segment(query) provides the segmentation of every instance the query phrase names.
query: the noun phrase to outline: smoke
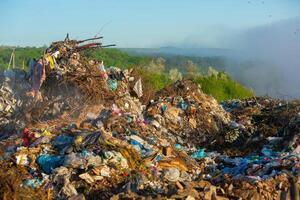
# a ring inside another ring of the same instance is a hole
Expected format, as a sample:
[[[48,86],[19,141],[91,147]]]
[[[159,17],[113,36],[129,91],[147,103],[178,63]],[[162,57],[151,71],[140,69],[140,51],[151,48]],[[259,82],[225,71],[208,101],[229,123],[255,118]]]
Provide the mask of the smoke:
[[[254,89],[257,95],[266,95],[281,98],[300,98],[300,18],[292,18],[283,20],[270,24],[252,28],[245,30],[230,29],[223,26],[213,26],[208,29],[203,30],[191,35],[180,42],[176,42],[169,45],[183,48],[184,53],[179,54],[185,55],[200,56],[222,56],[229,59],[225,70],[235,78],[245,85]],[[209,32],[209,38],[207,35]]]
[[[240,68],[230,69],[234,76],[249,86],[253,87],[258,94],[262,95],[266,94],[271,96],[283,98],[300,98],[300,18],[294,18],[280,21],[269,25],[253,28],[236,35],[230,40],[231,44],[231,48],[238,50],[240,59],[242,58],[244,61],[239,63]],[[245,62],[246,59],[249,63]]]

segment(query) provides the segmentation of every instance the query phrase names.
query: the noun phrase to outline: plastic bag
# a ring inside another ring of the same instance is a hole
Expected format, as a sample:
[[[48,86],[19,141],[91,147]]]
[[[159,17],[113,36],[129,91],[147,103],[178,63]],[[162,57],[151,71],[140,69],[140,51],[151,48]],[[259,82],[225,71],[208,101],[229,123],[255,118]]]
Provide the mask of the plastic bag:
[[[107,83],[110,89],[114,91],[115,90],[117,89],[118,85],[118,84],[117,80],[113,79],[108,79]]]
[[[137,94],[138,98],[142,97],[143,96],[142,83],[140,78],[135,84],[133,89],[136,94]]]
[[[70,136],[64,135],[60,135],[55,138],[55,139],[52,143],[53,147],[60,151],[69,147],[73,144],[74,140],[74,138]]]
[[[84,168],[86,164],[86,163],[85,159],[81,156],[80,155],[80,154],[71,153],[69,154],[65,157],[64,164],[64,166],[74,168]]]
[[[52,155],[46,154],[42,154],[44,155],[40,155],[37,159],[37,163],[42,169],[46,174],[50,174],[52,171],[54,169],[63,165],[64,161],[64,157],[62,156]]]
[[[168,181],[175,182],[180,178],[180,171],[176,168],[172,168],[168,169],[165,173],[164,178],[168,180]]]
[[[192,154],[192,156],[194,159],[198,159],[206,157],[206,153],[205,153],[204,149],[200,149],[198,150]]]

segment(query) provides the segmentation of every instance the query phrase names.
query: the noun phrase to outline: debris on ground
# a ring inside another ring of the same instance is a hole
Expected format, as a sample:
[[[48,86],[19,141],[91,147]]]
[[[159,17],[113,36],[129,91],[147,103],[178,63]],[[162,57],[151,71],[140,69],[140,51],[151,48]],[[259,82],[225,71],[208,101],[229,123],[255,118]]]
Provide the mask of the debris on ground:
[[[178,81],[160,91],[145,105],[141,99],[144,91],[142,78],[133,78],[130,70],[123,70],[113,67],[105,68],[102,61],[90,60],[82,54],[83,50],[99,47],[102,43],[92,42],[85,45],[85,41],[66,40],[52,43],[43,56],[48,62],[46,66],[46,78],[41,88],[42,99],[37,100],[25,94],[31,89],[28,77],[20,72],[1,73],[0,98],[0,151],[0,165],[3,170],[0,174],[0,196],[4,199],[143,199],[147,198],[164,199],[299,199],[300,169],[300,102],[280,100],[263,97],[241,100],[233,100],[219,103],[212,97],[203,93],[198,85],[189,80]]]

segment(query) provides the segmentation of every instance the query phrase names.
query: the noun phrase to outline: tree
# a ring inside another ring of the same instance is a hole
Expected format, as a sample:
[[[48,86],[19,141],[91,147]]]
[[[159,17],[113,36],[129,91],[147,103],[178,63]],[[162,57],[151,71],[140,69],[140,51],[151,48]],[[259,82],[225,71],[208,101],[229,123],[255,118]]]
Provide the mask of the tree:
[[[210,66],[208,69],[207,75],[210,76],[218,76],[219,72],[212,67]]]
[[[186,68],[186,74],[187,78],[192,78],[198,76],[202,75],[201,74],[200,71],[198,67],[193,61],[189,60],[187,60],[185,64]]]
[[[169,79],[173,81],[174,82],[178,80],[181,80],[182,79],[182,75],[177,68],[174,68],[170,70],[169,73]]]
[[[146,66],[146,70],[153,72],[160,73],[164,73],[165,71],[165,66],[166,60],[164,58],[160,57],[159,57],[155,59],[152,59],[150,63]]]

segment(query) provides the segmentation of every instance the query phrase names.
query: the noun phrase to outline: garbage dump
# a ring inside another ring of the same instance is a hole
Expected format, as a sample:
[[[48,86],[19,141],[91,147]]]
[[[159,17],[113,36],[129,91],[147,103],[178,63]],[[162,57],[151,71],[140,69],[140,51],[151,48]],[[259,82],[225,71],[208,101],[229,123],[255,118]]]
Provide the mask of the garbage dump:
[[[0,75],[0,80],[1,84],[0,89],[0,130],[1,138],[5,137],[8,132],[13,130],[16,128],[21,128],[23,124],[21,119],[17,117],[17,113],[20,113],[22,105],[23,107],[25,103],[23,100],[25,96],[25,92],[30,90],[30,85],[26,79],[26,73],[21,71],[6,71]]]
[[[0,196],[5,199],[164,199],[299,199],[300,145],[300,102],[279,100],[263,97],[241,100],[235,100],[219,103],[212,97],[202,92],[201,87],[189,80],[178,81],[160,91],[145,105],[140,99],[143,94],[143,79],[132,78],[132,70],[123,70],[113,67],[105,68],[101,61],[90,60],[82,54],[83,50],[101,46],[102,43],[70,40],[53,42],[43,55],[46,77],[40,89],[42,100],[29,97],[30,85],[28,77],[16,72],[13,77],[6,72],[1,75],[0,98],[1,135],[0,184]]]

